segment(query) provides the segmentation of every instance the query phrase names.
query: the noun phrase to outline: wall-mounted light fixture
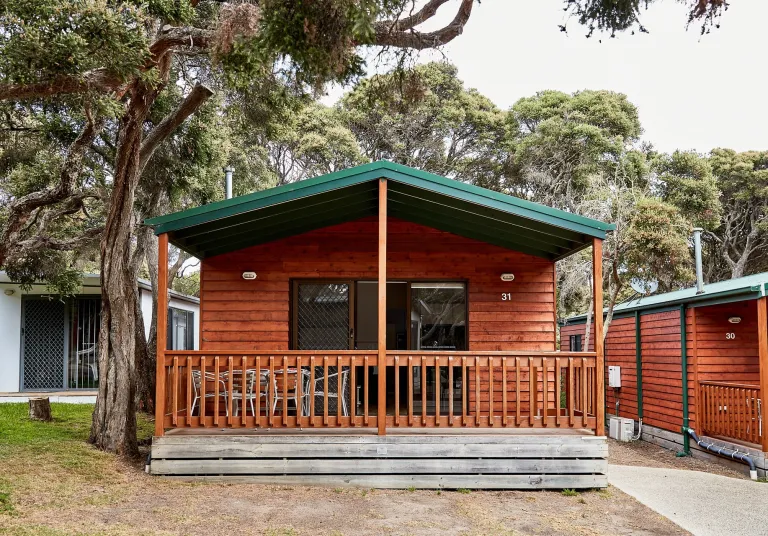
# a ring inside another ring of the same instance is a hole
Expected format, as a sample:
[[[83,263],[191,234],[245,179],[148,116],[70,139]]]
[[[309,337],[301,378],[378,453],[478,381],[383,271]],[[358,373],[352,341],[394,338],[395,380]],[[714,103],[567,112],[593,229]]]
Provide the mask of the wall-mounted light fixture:
[[[501,280],[505,282],[509,282],[514,281],[515,277],[513,273],[502,273],[501,276]]]
[[[12,289],[6,289],[4,292],[4,294],[8,296],[11,296],[16,292]]]
[[[728,322],[732,324],[736,324],[740,323],[742,319],[741,318],[740,316],[732,316],[728,318]]]
[[[254,272],[243,272],[241,277],[245,280],[254,280],[257,278],[257,274]]]

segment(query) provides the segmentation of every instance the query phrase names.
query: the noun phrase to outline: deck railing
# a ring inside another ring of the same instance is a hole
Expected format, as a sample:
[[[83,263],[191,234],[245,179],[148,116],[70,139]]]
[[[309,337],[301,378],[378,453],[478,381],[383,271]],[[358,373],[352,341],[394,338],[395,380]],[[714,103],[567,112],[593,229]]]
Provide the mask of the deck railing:
[[[699,416],[702,433],[712,436],[724,437],[761,445],[762,435],[761,400],[760,386],[756,385],[726,382],[703,381],[699,383]]]
[[[388,394],[386,408],[379,408],[376,401],[378,354],[374,351],[285,351],[273,353],[168,351],[163,354],[158,391],[165,428],[378,428],[378,417],[383,414],[388,428],[444,427],[449,428],[596,428],[597,396],[596,354],[592,352],[387,352],[385,367]]]

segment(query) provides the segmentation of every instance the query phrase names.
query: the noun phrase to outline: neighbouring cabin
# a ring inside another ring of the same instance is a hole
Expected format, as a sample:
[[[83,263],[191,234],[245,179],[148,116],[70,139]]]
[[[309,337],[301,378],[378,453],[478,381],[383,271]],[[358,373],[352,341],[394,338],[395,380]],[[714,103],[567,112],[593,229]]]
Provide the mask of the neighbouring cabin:
[[[768,319],[766,315],[766,288],[768,272],[742,278],[706,285],[703,293],[697,295],[695,288],[637,299],[617,306],[605,342],[606,388],[606,413],[643,421],[643,437],[672,448],[683,448],[682,427],[689,426],[701,436],[707,436],[726,446],[751,453],[764,470],[764,452],[768,452],[768,441],[763,432],[764,411],[762,394],[768,370]],[[560,332],[561,348],[571,348],[585,339],[585,317],[574,317],[562,324]],[[608,369],[611,365],[620,367],[621,387],[608,386]],[[687,360],[687,372],[683,374],[683,357]]]
[[[201,258],[200,349],[194,352],[158,349],[156,433],[152,451],[152,473],[194,478],[244,475],[257,482],[349,483],[387,487],[487,487],[494,488],[597,487],[606,485],[601,348],[590,351],[556,351],[555,261],[591,245],[599,262],[602,240],[610,225],[387,162],[376,163],[150,220],[160,238],[160,286],[164,286],[168,242]],[[167,327],[158,321],[158,341]],[[595,262],[596,277],[600,277],[601,263]]]
[[[38,283],[28,287],[12,280],[5,272],[0,271],[0,371],[0,402],[23,402],[30,398],[45,396],[53,402],[95,403],[99,383],[98,350],[101,310],[99,274],[86,274],[82,276],[79,287],[74,295],[65,297],[53,294],[47,285]],[[197,349],[199,315],[197,298],[170,291],[168,305],[168,349]],[[145,333],[149,333],[152,314],[152,291],[149,281],[137,280],[137,288],[143,313]]]

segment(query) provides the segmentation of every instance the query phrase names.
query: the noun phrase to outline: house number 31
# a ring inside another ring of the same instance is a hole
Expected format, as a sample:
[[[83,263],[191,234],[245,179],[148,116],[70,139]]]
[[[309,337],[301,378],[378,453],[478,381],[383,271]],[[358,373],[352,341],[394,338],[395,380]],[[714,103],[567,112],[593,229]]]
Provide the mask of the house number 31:
[[[502,301],[510,301],[512,298],[512,294],[510,293],[502,293],[501,296]]]

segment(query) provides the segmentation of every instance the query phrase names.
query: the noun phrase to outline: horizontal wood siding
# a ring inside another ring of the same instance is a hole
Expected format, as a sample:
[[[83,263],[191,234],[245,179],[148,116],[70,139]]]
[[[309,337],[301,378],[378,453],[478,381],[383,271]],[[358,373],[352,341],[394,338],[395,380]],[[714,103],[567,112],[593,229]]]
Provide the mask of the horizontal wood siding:
[[[698,376],[699,381],[716,381],[759,384],[759,371],[757,329],[757,316],[756,301],[747,301],[728,304],[696,308],[697,336]],[[739,324],[728,323],[728,317],[738,316],[742,318]],[[736,338],[728,339],[726,333],[733,333]]]
[[[375,280],[377,276],[377,218],[366,218],[333,226],[204,260],[201,269],[201,350],[216,352],[236,349],[258,352],[288,350],[290,343],[290,280],[295,279],[322,279]],[[394,218],[388,218],[387,280],[458,280],[467,282],[468,302],[468,349],[478,351],[554,351],[555,344],[554,263],[542,259]],[[244,271],[257,272],[257,280],[246,281],[241,278]],[[509,272],[516,274],[514,282],[501,282],[500,275]],[[496,369],[495,376],[499,394],[502,386],[502,371]],[[502,301],[502,293],[511,293],[510,299]]]
[[[294,278],[377,279],[377,225],[374,217],[318,230],[204,260],[202,264],[202,290],[201,349],[209,351],[232,349],[259,351],[289,350],[289,281]],[[514,350],[551,351],[555,349],[553,263],[541,259],[390,217],[389,223],[387,279],[467,280],[468,285],[470,350]],[[241,275],[243,271],[254,271],[259,275],[255,281],[244,281]],[[515,280],[510,283],[500,281],[500,274],[514,272]],[[502,292],[511,293],[511,300],[501,301]]]
[[[620,402],[618,416],[634,419],[638,419],[637,388],[636,349],[635,334],[635,317],[627,317],[614,319],[610,325],[605,346],[605,377],[607,413],[616,414],[616,401]],[[620,374],[621,378],[621,387],[617,389],[608,386],[608,366],[621,366]]]

